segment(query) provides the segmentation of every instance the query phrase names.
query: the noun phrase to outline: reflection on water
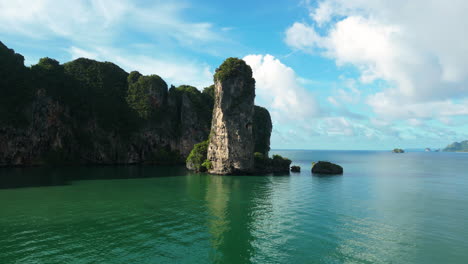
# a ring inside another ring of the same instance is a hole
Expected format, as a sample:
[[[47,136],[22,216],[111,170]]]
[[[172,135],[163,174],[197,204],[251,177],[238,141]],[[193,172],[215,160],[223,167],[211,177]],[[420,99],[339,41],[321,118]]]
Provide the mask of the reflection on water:
[[[243,176],[227,177],[188,173],[183,167],[99,167],[0,169],[0,248],[0,263],[240,263],[468,263],[468,230],[466,226],[468,197],[468,179],[464,173],[468,167],[468,156],[437,153],[410,153],[403,155],[375,152],[296,152],[278,153],[293,158],[294,162],[302,167],[302,173],[286,176]],[[321,159],[332,160],[345,167],[345,175],[334,177],[313,177],[310,172],[310,162]]]
[[[178,166],[99,166],[77,167],[42,167],[20,168],[0,168],[0,189],[31,187],[69,185],[72,181],[87,180],[122,179],[150,178],[151,177],[162,177],[185,176],[187,172],[184,167]]]

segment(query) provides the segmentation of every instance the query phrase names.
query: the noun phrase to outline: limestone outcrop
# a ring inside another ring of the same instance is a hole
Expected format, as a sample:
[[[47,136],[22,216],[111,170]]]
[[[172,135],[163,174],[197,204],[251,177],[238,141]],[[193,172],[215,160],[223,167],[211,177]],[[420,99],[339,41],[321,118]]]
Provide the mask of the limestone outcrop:
[[[222,175],[253,172],[254,168],[254,150],[255,146],[253,130],[254,103],[255,93],[255,81],[252,76],[252,70],[244,61],[236,58],[229,58],[217,69],[214,77],[215,85],[215,99],[212,120],[211,130],[207,158],[211,163],[211,167],[209,173]]]
[[[329,175],[338,174],[343,174],[343,168],[339,165],[330,162],[322,161],[318,161],[320,162],[313,163],[312,172],[314,174],[331,174]]]

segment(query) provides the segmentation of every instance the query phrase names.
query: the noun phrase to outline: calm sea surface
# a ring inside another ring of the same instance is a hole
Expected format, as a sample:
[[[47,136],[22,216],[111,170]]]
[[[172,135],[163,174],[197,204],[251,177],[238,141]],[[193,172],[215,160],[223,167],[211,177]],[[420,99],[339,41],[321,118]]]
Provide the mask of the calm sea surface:
[[[265,176],[216,176],[191,174],[179,167],[99,167],[0,169],[0,263],[126,263],[411,263],[468,263],[468,154],[456,153],[431,153],[417,152],[401,154],[365,151],[274,151],[290,158],[303,169],[300,174]],[[342,176],[319,177],[310,175],[311,161],[328,160],[343,165],[345,172]]]

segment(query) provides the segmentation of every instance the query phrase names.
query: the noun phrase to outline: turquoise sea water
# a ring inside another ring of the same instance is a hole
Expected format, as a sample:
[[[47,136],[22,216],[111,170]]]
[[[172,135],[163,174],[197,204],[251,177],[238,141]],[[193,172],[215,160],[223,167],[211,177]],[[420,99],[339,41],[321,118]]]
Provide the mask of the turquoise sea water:
[[[401,154],[367,151],[274,151],[290,158],[303,169],[300,174],[265,176],[214,176],[189,173],[178,167],[93,167],[53,168],[0,169],[0,263],[294,263],[468,263],[468,154],[456,153],[433,153],[417,152]],[[341,164],[346,172],[341,176],[311,176],[310,161],[327,160]]]

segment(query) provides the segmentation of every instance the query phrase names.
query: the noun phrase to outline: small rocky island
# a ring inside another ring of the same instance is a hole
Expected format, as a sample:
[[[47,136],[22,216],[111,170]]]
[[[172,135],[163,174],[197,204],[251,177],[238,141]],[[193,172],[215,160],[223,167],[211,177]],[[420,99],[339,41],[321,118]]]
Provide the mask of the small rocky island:
[[[325,174],[330,175],[343,174],[343,168],[339,165],[330,162],[324,161],[320,161],[318,162],[314,162],[312,165],[312,173],[315,174]]]
[[[405,153],[405,151],[404,150],[399,148],[396,148],[391,151],[394,153]]]
[[[291,172],[297,172],[297,173],[301,171],[301,167],[299,166],[291,166]]]
[[[255,80],[252,76],[252,70],[243,60],[236,58],[228,58],[216,71],[214,78],[214,105],[209,139],[196,145],[187,159],[187,168],[197,171],[206,171],[212,174],[224,175],[281,172],[289,172],[290,160],[277,155],[269,159],[268,154],[272,127],[270,115],[266,109],[254,106],[255,90]]]

